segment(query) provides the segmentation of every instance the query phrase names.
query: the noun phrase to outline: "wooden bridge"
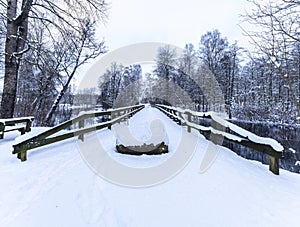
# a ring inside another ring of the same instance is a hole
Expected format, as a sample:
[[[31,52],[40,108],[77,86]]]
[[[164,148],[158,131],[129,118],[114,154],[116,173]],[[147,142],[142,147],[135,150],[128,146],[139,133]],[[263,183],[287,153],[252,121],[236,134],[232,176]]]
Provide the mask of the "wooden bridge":
[[[279,172],[279,160],[282,156],[283,147],[276,141],[272,139],[260,137],[233,124],[221,118],[214,112],[206,112],[202,113],[164,105],[156,105],[155,107],[157,108],[178,124],[186,128],[189,133],[193,129],[198,131],[214,143],[221,145],[224,139],[238,144],[242,146],[246,146],[269,155],[269,170],[278,176]],[[17,157],[22,161],[26,161],[28,150],[51,144],[56,142],[75,137],[83,141],[85,134],[108,127],[110,129],[112,125],[126,120],[145,107],[145,105],[136,105],[134,106],[125,107],[103,111],[97,111],[85,112],[70,120],[56,126],[40,134],[25,140],[17,144],[13,145],[13,154],[17,154]],[[94,119],[94,121],[101,116],[101,122],[93,125],[88,124],[88,119]],[[66,130],[72,128],[71,130]]]

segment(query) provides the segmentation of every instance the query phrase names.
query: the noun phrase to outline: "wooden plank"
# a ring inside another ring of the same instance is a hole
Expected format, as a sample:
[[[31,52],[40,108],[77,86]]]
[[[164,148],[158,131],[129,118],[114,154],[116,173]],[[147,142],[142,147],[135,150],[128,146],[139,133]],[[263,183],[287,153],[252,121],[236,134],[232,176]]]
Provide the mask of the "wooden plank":
[[[92,127],[88,128],[84,128],[80,130],[78,130],[74,132],[65,133],[65,134],[49,138],[44,138],[36,141],[30,142],[32,143],[22,144],[21,146],[18,144],[12,146],[14,147],[13,154],[22,153],[22,151],[27,150],[25,151],[29,150],[43,146],[47,145],[64,140],[84,134],[90,132],[95,131],[95,129],[101,129],[106,127],[111,123],[105,123],[105,124],[98,126],[95,128]]]
[[[26,123],[28,121],[33,121],[34,119],[34,117],[22,117],[18,118],[14,118],[2,119],[0,121],[4,123],[7,126],[14,126],[15,124],[22,123]]]
[[[16,130],[20,131],[22,135],[25,134],[25,127],[27,126],[8,126],[7,128],[6,126],[4,132],[16,131]]]
[[[282,152],[278,152],[273,149],[270,145],[258,144],[251,141],[243,140],[241,141],[236,141],[236,143],[238,143],[242,145],[256,150],[264,153],[274,157],[277,158],[281,158],[282,156]]]
[[[162,142],[156,145],[152,144],[146,145],[146,144],[139,146],[127,146],[121,145],[121,144],[116,146],[117,152],[119,153],[131,155],[144,155],[142,154],[149,155],[158,155],[168,153],[168,146],[163,143],[165,142]]]

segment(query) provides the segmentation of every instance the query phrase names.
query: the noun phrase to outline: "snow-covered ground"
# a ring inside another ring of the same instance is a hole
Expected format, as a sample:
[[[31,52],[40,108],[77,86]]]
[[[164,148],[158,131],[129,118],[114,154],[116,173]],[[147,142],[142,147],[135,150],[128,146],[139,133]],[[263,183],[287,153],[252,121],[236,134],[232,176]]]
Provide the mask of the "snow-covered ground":
[[[64,227],[75,226],[83,227],[88,226],[107,227],[120,226],[136,227],[153,226],[173,227],[180,226],[206,226],[299,226],[300,198],[300,175],[281,170],[279,177],[268,171],[268,166],[252,161],[245,160],[226,148],[222,148],[214,164],[204,174],[199,174],[199,166],[209,142],[199,135],[197,148],[191,160],[184,169],[168,181],[151,187],[139,188],[132,188],[118,185],[108,182],[100,177],[91,170],[82,158],[74,139],[36,149],[28,152],[28,161],[21,163],[15,156],[11,155],[12,147],[19,132],[5,133],[5,139],[0,141],[0,227],[47,227],[60,226]],[[166,161],[172,156],[180,138],[181,128],[156,109],[146,108],[134,116],[129,122],[133,135],[140,139],[145,139],[149,137],[148,124],[154,119],[160,119],[164,122],[169,139],[170,153],[162,156],[143,156],[135,157],[118,154],[113,150],[116,140],[112,132],[106,129],[97,132],[102,144],[112,158],[129,166],[138,167],[147,167],[157,165]],[[33,128],[33,134],[45,129]]]

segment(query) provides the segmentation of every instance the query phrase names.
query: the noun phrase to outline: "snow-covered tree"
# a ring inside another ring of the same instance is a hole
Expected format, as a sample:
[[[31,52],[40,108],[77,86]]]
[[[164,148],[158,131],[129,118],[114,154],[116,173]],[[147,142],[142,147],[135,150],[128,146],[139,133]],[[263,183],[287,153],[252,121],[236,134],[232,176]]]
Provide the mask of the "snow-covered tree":
[[[294,49],[300,42],[299,32],[300,30],[300,20],[299,16],[300,8],[300,2],[293,0],[273,0],[267,1],[249,0],[252,4],[251,12],[244,15],[245,20],[256,27],[255,31],[245,31],[248,36],[250,37],[253,44],[256,48],[256,53],[260,56],[267,57],[268,59],[274,66],[278,72],[280,77],[285,78],[290,94],[290,96],[296,108],[296,112],[297,114],[295,118],[300,118],[300,106],[299,97],[293,85],[293,81],[295,77],[293,67],[292,68]]]
[[[100,94],[97,102],[105,109],[109,108],[123,105],[130,104],[132,100],[139,100],[140,96],[141,87],[137,84],[128,88],[131,84],[135,83],[139,83],[142,77],[142,69],[140,65],[131,65],[125,67],[115,62],[113,62],[103,75],[99,77],[98,83],[98,87],[100,91]]]
[[[106,14],[106,2],[103,0],[90,0],[86,1],[74,0],[57,0],[53,1],[43,0],[10,0],[6,2],[1,0],[0,3],[0,10],[6,13],[1,13],[2,18],[6,20],[5,26],[2,32],[5,36],[5,63],[4,86],[1,104],[1,117],[5,118],[13,116],[16,101],[19,70],[25,55],[30,50],[37,48],[38,41],[27,35],[33,33],[34,25],[39,22],[43,32],[47,32],[49,37],[46,41],[50,43],[54,43],[58,40],[66,42],[66,46],[73,45],[68,51],[75,51],[74,56],[79,56],[78,60],[74,59],[69,59],[73,62],[71,68],[76,69],[72,66],[78,61],[82,61],[86,56],[81,55],[85,53],[81,51],[83,44],[87,46],[89,41],[92,37],[91,26],[96,20],[105,18]],[[48,121],[51,117],[51,111],[46,119]],[[66,76],[72,75],[72,70],[68,69],[70,74]],[[54,45],[50,48],[55,48]]]
[[[233,99],[234,83],[235,78],[238,73],[239,67],[239,51],[240,49],[236,43],[230,46],[226,37],[223,38],[218,30],[213,30],[212,32],[208,32],[202,36],[199,46],[199,57],[212,73],[214,75],[220,86],[224,96],[226,109],[230,119],[232,115],[231,111]]]

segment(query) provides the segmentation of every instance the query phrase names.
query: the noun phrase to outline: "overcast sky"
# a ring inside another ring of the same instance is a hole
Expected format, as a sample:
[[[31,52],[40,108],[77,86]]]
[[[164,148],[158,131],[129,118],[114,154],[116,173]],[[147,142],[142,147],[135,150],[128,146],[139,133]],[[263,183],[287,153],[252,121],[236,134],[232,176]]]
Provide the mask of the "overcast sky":
[[[109,49],[111,51],[127,45],[142,42],[161,42],[175,45],[179,47],[183,48],[186,43],[190,43],[194,44],[197,50],[201,36],[214,29],[219,29],[222,35],[227,37],[231,44],[237,39],[239,46],[245,47],[249,46],[248,38],[242,35],[242,32],[238,25],[240,21],[239,15],[243,13],[249,5],[246,0],[148,0],[110,0],[110,8],[107,22],[104,26],[100,26],[99,31],[99,38],[104,38]],[[80,71],[75,83],[80,81],[92,64],[92,63],[84,66]],[[0,90],[1,88],[1,80],[0,82]]]
[[[246,0],[186,0],[182,1],[172,0],[112,0],[110,6],[109,17],[105,26],[100,28],[100,36],[104,37],[110,51],[126,45],[141,42],[147,42],[152,41],[168,43],[182,47],[187,43],[193,43],[197,49],[198,44],[202,35],[214,29],[219,29],[222,35],[228,37],[231,44],[237,39],[240,46],[248,46],[248,39],[242,35],[241,29],[237,26],[240,20],[239,15],[243,13],[249,5]]]
[[[109,15],[105,26],[100,26],[98,34],[99,38],[104,38],[110,52],[125,46],[142,42],[158,42],[170,44],[183,48],[186,43],[191,43],[198,49],[201,36],[214,29],[218,29],[221,33],[223,37],[226,36],[231,44],[237,40],[240,47],[249,47],[248,38],[242,35],[242,31],[238,25],[241,19],[239,15],[243,14],[249,5],[248,0],[181,0],[183,1],[171,0],[111,0],[110,5]],[[77,78],[77,82],[82,81],[81,79],[90,73],[89,70],[93,64],[86,64],[80,72]],[[142,63],[143,73],[152,71],[152,65]],[[93,63],[101,61],[102,55]],[[90,81],[92,85],[96,82]],[[80,87],[84,85],[81,83]]]

